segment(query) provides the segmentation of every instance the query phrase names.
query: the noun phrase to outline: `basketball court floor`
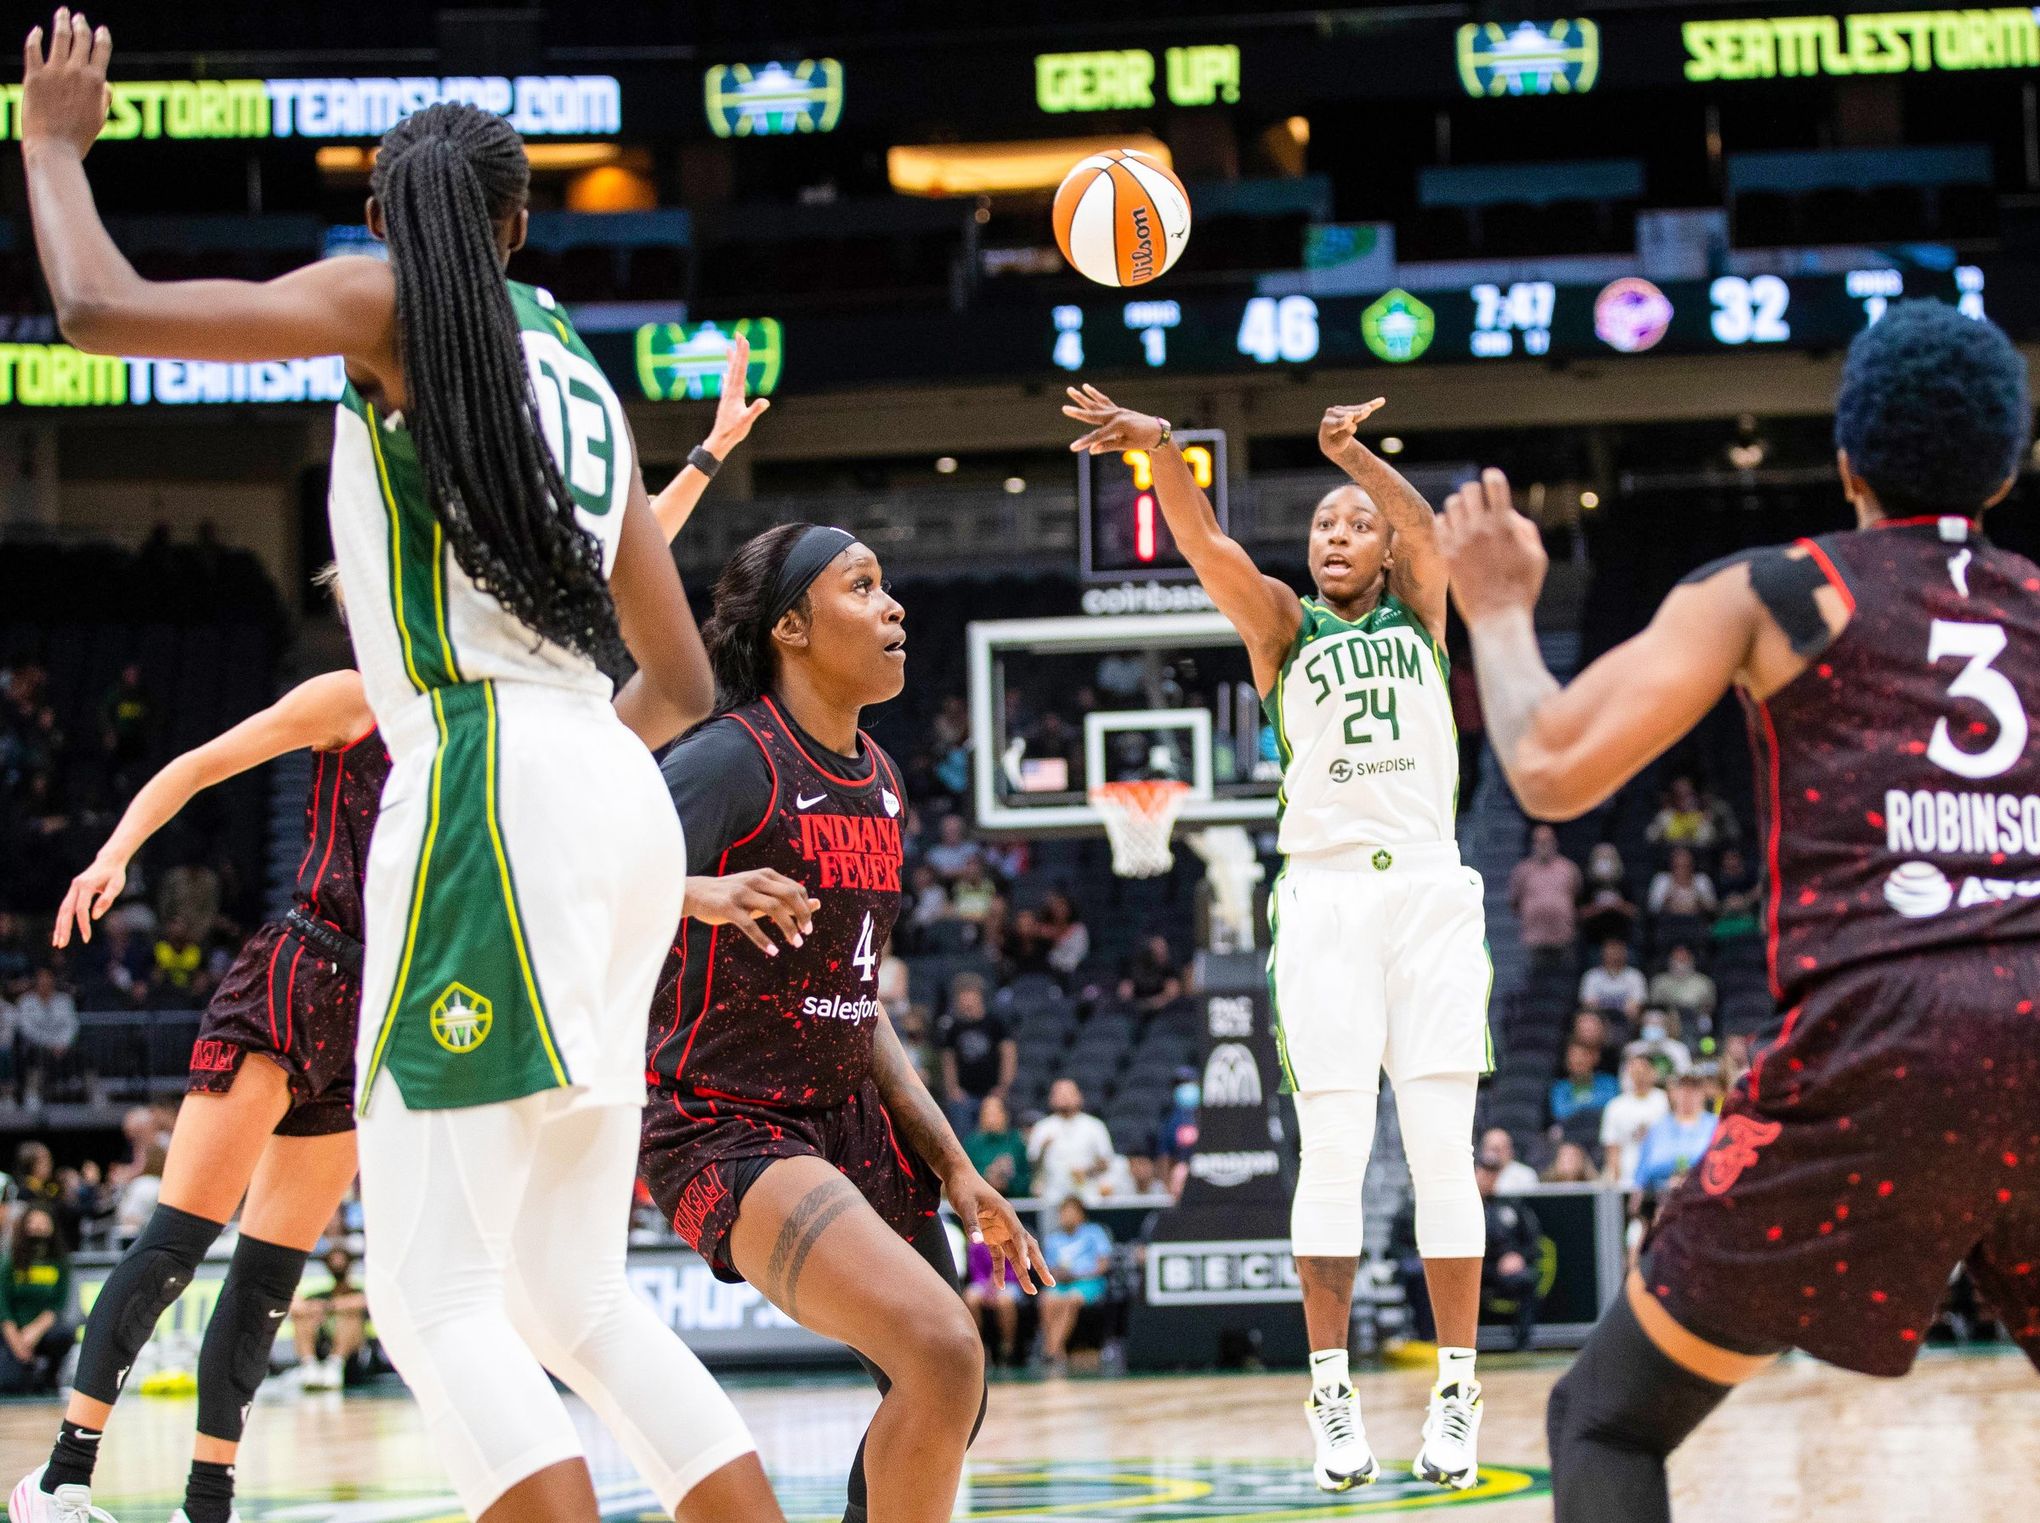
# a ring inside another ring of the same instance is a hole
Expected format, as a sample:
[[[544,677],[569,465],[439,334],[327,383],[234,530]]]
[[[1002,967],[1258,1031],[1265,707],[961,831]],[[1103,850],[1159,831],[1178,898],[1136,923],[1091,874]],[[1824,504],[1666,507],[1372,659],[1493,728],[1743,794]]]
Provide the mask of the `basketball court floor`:
[[[1066,1523],[1161,1523],[1172,1520],[1272,1523],[1466,1511],[1468,1523],[1523,1523],[1550,1518],[1542,1421],[1545,1394],[1565,1364],[1561,1357],[1488,1361],[1483,1484],[1459,1497],[1410,1483],[1407,1472],[1429,1383],[1416,1369],[1361,1376],[1370,1432],[1385,1463],[1381,1484],[1343,1497],[1322,1497],[1307,1479],[1298,1378],[1268,1374],[1000,1383],[958,1509],[958,1518]],[[2040,1514],[2040,1383],[2019,1356],[1930,1352],[1908,1381],[1875,1381],[1789,1360],[1731,1398],[1673,1466],[1679,1523],[2028,1523]],[[250,1523],[452,1523],[463,1516],[448,1492],[406,1396],[298,1396],[281,1381],[256,1406],[239,1470],[242,1515]],[[738,1382],[737,1399],[751,1422],[790,1520],[839,1519],[843,1474],[876,1397],[858,1375]],[[133,1396],[120,1406],[109,1434],[95,1499],[123,1523],[161,1523],[178,1503],[194,1415],[191,1400]],[[0,1475],[9,1483],[45,1455],[57,1412],[51,1403],[0,1406]],[[607,1519],[656,1521],[657,1509],[593,1419],[585,1424]]]

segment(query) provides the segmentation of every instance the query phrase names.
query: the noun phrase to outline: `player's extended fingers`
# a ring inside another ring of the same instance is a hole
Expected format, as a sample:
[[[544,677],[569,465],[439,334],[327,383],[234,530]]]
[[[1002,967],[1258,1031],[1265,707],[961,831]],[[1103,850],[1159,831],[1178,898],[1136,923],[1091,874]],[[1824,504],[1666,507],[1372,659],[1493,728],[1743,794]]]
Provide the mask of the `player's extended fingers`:
[[[61,67],[68,59],[71,43],[70,13],[67,7],[60,7],[54,15],[51,27],[47,62],[52,68]]]
[[[104,70],[109,62],[111,50],[111,39],[109,27],[102,25],[94,29],[88,63],[95,69]]]
[[[81,885],[74,880],[61,904],[52,932],[51,943],[54,947],[62,948],[68,945],[73,920],[78,911]]]
[[[1112,430],[1111,424],[1093,429],[1071,443],[1070,450],[1075,453],[1095,452],[1103,443]]]
[[[1491,467],[1482,471],[1482,481],[1486,500],[1490,511],[1505,518],[1514,513],[1511,490],[1507,477],[1500,469]]]
[[[1024,1250],[1036,1276],[1043,1288],[1052,1288],[1058,1283],[1038,1242],[1033,1235],[1023,1229],[1022,1234]]]
[[[1107,411],[1116,410],[1116,404],[1096,386],[1085,382],[1082,387],[1092,404]]]
[[[44,34],[41,25],[36,25],[28,33],[24,43],[23,59],[24,81],[40,72],[44,62]]]
[[[779,947],[766,932],[760,922],[747,916],[739,916],[733,923],[738,930],[770,957],[776,958],[780,952]]]
[[[789,895],[775,885],[757,889],[746,897],[745,906],[753,923],[760,919],[768,919],[780,930],[783,939],[796,948],[804,944],[802,931],[799,893]]]

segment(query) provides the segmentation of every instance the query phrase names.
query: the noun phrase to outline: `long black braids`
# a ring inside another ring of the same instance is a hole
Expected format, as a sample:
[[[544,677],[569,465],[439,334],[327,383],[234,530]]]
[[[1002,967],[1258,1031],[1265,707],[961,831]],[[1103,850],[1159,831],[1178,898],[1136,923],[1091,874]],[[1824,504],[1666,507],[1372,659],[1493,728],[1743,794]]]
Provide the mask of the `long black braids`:
[[[718,577],[713,596],[713,609],[701,632],[716,682],[716,712],[721,713],[757,698],[771,687],[777,669],[772,640],[772,599],[779,574],[796,542],[812,525],[803,521],[774,526],[745,542],[731,557]],[[805,591],[792,609],[805,617],[810,607]]]
[[[433,105],[408,117],[383,135],[370,188],[382,210],[396,282],[398,336],[408,402],[405,414],[416,444],[431,506],[464,572],[530,629],[615,673],[624,664],[620,632],[597,541],[575,520],[573,499],[543,433],[493,229],[528,200],[529,166],[520,137],[500,115],[467,104]]]

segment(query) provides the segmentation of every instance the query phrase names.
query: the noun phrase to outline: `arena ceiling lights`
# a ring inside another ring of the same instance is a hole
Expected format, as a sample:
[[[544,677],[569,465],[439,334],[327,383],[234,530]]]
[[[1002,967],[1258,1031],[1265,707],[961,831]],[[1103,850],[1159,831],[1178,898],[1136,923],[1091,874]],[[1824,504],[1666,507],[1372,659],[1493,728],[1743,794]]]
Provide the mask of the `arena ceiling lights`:
[[[1133,149],[1152,155],[1165,165],[1172,166],[1172,156],[1166,144],[1149,134],[1135,133],[1100,137],[1060,138],[1012,142],[891,147],[887,152],[888,177],[893,188],[900,193],[933,197],[1006,194],[1052,190],[1082,158],[1111,149]]]

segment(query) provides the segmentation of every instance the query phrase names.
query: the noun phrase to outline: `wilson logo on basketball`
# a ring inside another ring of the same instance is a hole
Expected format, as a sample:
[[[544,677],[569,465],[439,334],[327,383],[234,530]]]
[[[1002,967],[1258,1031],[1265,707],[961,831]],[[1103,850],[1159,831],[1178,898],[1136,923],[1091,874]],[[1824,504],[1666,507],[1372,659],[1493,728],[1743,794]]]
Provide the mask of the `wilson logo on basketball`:
[[[1782,1129],[1779,1123],[1762,1121],[1743,1115],[1728,1115],[1720,1121],[1712,1144],[1701,1165],[1700,1180],[1703,1189],[1712,1196],[1725,1193],[1748,1167],[1757,1161],[1758,1150],[1777,1139]]]

